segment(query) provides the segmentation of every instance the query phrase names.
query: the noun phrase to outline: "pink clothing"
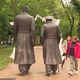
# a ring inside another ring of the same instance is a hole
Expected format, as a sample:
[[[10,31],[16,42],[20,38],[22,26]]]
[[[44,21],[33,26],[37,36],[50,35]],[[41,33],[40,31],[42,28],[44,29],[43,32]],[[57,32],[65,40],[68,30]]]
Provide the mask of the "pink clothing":
[[[76,58],[80,58],[80,42],[78,42],[75,44],[74,51],[74,57]],[[68,44],[67,49],[67,54],[69,55],[70,54],[70,50],[72,43],[72,42],[71,40]]]

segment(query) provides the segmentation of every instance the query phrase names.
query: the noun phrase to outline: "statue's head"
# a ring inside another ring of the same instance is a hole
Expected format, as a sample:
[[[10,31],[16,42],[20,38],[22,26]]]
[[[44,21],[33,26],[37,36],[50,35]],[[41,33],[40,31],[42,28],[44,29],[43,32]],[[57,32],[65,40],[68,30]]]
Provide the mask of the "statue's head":
[[[29,11],[29,7],[27,6],[23,6],[22,8],[22,12],[28,12]]]

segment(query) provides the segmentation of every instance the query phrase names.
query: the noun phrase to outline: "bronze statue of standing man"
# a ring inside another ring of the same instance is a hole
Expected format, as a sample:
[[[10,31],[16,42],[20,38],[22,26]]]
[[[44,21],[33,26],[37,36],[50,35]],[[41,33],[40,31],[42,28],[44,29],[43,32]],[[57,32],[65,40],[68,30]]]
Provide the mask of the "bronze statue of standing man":
[[[34,43],[35,39],[34,41],[35,37],[35,25],[34,18],[28,14],[28,8],[29,7],[26,6],[22,7],[22,13],[19,15],[17,15],[14,21],[14,25],[15,37],[16,45],[15,52],[15,56],[14,63],[19,65],[19,70],[21,73],[20,74],[21,76],[26,75],[29,71],[30,68],[33,63],[35,63],[34,48],[33,50],[34,46]]]
[[[58,25],[54,22],[56,21],[53,21],[53,17],[51,16],[47,16],[46,19],[46,23],[43,24],[41,32],[42,43],[43,47],[43,56],[44,62],[46,69],[46,75],[49,76],[52,72],[52,74],[56,74],[57,66],[58,64],[62,63],[61,57],[60,54],[59,48],[58,44],[59,46],[60,37],[60,33],[59,26],[56,26]]]

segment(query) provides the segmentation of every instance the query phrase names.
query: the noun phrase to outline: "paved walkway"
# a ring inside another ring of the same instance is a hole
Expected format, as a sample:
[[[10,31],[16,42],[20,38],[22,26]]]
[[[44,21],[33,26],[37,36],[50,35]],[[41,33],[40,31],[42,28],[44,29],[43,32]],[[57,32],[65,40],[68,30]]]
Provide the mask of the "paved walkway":
[[[30,73],[28,75],[22,76],[23,77],[18,76],[18,72],[19,73],[17,65],[16,65],[13,63],[9,64],[6,68],[1,71],[0,72],[0,77],[16,77],[17,79],[15,80],[80,80],[80,71],[79,69],[79,74],[78,75],[70,76],[68,75],[69,67],[69,60],[67,60],[65,65],[64,68],[65,69],[60,69],[60,72],[57,73],[57,75],[52,75],[49,77],[45,76],[45,68],[43,62],[43,61],[42,57],[43,59],[42,54],[42,47],[38,46],[40,47],[36,47],[33,49],[35,49],[36,63],[32,65],[31,70],[30,68]],[[80,65],[80,61],[79,64]],[[78,67],[80,68],[80,66]]]

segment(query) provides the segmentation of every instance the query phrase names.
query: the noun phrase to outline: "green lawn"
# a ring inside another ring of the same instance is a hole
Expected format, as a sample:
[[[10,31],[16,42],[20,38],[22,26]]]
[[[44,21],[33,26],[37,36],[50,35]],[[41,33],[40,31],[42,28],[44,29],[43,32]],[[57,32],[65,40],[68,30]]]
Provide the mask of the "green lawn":
[[[0,69],[2,69],[6,67],[11,61],[11,58],[9,58],[10,54],[12,53],[13,47],[7,47],[9,48],[1,47],[0,48]]]

